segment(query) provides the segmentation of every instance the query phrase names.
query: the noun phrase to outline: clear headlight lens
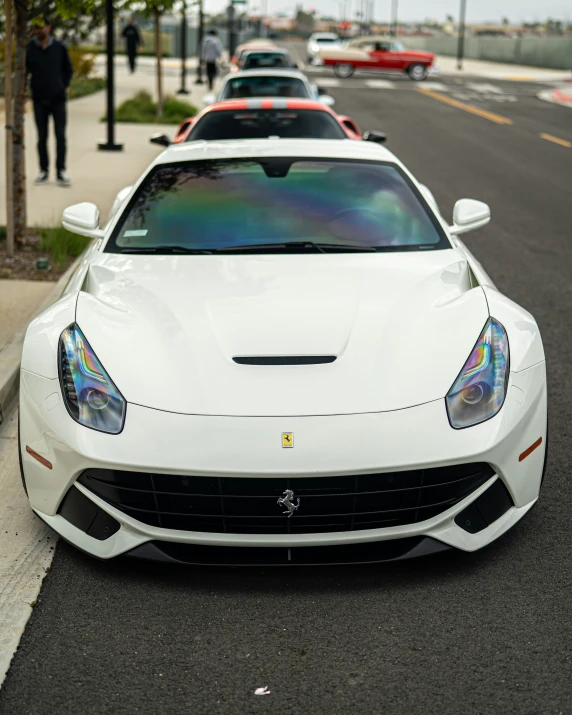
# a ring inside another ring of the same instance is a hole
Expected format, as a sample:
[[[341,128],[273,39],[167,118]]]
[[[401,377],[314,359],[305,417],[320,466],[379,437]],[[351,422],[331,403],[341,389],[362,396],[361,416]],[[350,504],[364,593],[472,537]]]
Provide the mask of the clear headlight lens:
[[[126,409],[125,400],[103,368],[78,326],[74,324],[64,330],[59,340],[59,375],[64,401],[70,415],[79,423],[87,427],[112,434],[119,434],[123,427]]]
[[[505,400],[509,376],[509,351],[508,338],[504,328],[495,318],[489,318],[475,347],[457,379],[446,397],[447,412],[451,426],[456,429],[466,428],[488,420],[499,412]]]

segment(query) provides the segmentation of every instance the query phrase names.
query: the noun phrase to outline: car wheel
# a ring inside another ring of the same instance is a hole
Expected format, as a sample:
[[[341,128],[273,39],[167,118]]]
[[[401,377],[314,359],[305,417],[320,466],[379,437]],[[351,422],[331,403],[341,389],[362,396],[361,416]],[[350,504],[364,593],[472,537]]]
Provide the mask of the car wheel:
[[[428,72],[426,66],[421,64],[413,64],[408,67],[407,72],[410,78],[414,81],[422,81],[426,79]]]
[[[341,78],[347,78],[351,77],[354,73],[354,69],[353,65],[346,63],[339,63],[334,66],[334,71],[337,76]]]

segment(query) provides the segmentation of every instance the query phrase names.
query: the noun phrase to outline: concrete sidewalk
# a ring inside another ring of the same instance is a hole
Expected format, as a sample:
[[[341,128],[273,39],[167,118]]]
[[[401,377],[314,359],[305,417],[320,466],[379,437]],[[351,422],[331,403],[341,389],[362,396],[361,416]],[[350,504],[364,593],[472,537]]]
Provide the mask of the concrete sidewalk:
[[[118,191],[134,182],[162,149],[149,143],[149,136],[156,131],[174,134],[175,125],[118,124],[116,128],[116,141],[124,143],[123,152],[99,152],[96,143],[106,136],[106,125],[100,121],[106,110],[106,92],[99,92],[93,95],[68,102],[68,172],[73,182],[71,187],[63,188],[55,185],[55,170],[51,167],[50,184],[35,186],[34,180],[39,171],[36,148],[36,130],[32,114],[26,115],[26,157],[28,226],[54,226],[60,223],[62,210],[69,205],[84,201],[91,201],[97,204],[104,220]],[[118,58],[116,69],[116,106],[143,88],[155,96],[155,75],[152,67],[144,62],[135,74],[128,73],[125,58]],[[201,108],[206,85],[194,85],[194,75],[188,75],[188,87],[192,93],[184,98]],[[166,68],[164,79],[165,94],[174,94],[180,86],[178,74]],[[3,170],[0,174],[0,225],[4,225],[6,220],[5,199],[5,176]],[[5,166],[5,145],[3,140],[0,144],[0,165]],[[55,143],[52,136],[50,140],[50,158],[55,159]]]
[[[501,63],[470,59],[464,59],[462,64],[463,70],[457,70],[457,61],[455,57],[439,55],[437,59],[437,66],[441,75],[462,76],[477,76],[500,80],[506,80],[540,82],[564,81],[572,78],[572,72],[568,70],[559,70]]]

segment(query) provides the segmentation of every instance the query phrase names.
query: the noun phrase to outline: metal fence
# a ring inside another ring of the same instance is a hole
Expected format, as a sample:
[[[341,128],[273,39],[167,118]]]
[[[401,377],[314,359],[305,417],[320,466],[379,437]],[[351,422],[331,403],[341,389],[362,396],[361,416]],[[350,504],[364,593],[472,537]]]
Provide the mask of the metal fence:
[[[562,38],[522,37],[516,38],[494,37],[465,37],[465,53],[466,58],[555,69],[572,69],[572,38]],[[455,56],[457,51],[457,37],[445,35],[436,35],[431,37],[400,37],[407,48],[412,49],[424,50],[447,56]]]

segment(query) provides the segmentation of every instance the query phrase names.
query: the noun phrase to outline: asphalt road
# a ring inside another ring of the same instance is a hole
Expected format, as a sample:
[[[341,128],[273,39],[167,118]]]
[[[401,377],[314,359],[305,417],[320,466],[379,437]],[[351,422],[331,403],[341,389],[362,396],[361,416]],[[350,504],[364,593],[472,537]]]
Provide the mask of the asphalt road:
[[[504,104],[481,98],[477,106],[511,119],[513,124],[500,124],[420,93],[412,82],[407,91],[331,88],[339,112],[351,114],[363,129],[382,129],[389,135],[389,146],[433,192],[446,216],[457,198],[474,197],[491,203],[492,225],[466,239],[502,291],[534,313],[540,324],[548,358],[550,401],[550,456],[541,500],[519,525],[498,542],[475,555],[455,552],[399,565],[284,571],[167,568],[118,560],[110,564],[94,561],[61,542],[0,695],[0,714],[49,713],[410,713],[572,713],[571,485],[572,395],[572,211],[571,207],[572,149],[540,138],[544,132],[572,142],[572,111],[537,101],[529,90]],[[267,685],[272,692],[267,697],[254,697],[254,688]]]

